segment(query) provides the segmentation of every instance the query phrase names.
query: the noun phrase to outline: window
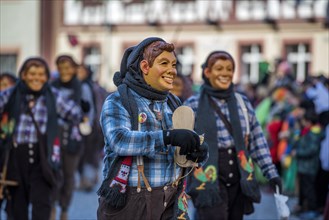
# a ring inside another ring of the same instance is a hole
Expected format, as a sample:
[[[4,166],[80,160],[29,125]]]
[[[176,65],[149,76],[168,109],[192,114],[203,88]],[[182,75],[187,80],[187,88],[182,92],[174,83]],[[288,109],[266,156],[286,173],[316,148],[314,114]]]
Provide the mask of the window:
[[[91,46],[87,46],[83,47],[83,62],[86,66],[90,68],[93,73],[92,78],[92,80],[97,81],[98,81],[100,75],[101,59],[101,55],[100,46],[98,45],[89,45]]]
[[[292,66],[292,71],[296,80],[300,82],[303,82],[308,74],[308,73],[310,69],[311,56],[310,49],[310,44],[308,43],[293,43],[291,44],[286,44],[285,46],[286,56],[288,61]]]
[[[78,0],[82,2],[82,6],[85,7],[93,7],[103,5],[104,1],[102,0]]]
[[[6,72],[12,73],[12,74],[16,75],[17,69],[17,54],[15,53],[2,53],[4,54],[0,54],[0,71],[1,73]]]
[[[134,4],[138,3],[137,4],[143,3],[146,1],[144,0],[122,0],[122,1],[124,5]]]
[[[190,2],[194,2],[196,0],[175,0],[175,2],[179,2],[183,3]]]
[[[259,44],[254,43],[256,44],[242,45],[240,47],[240,51],[241,51],[240,55],[241,71],[241,83],[243,84],[250,83],[255,84],[259,82],[260,78],[260,73],[259,66],[263,59],[262,58],[262,46]]]
[[[179,64],[178,66],[177,64],[177,71],[181,73],[186,76],[191,76],[193,72],[194,66],[194,49],[192,44],[185,44],[187,45],[175,46],[175,50]]]

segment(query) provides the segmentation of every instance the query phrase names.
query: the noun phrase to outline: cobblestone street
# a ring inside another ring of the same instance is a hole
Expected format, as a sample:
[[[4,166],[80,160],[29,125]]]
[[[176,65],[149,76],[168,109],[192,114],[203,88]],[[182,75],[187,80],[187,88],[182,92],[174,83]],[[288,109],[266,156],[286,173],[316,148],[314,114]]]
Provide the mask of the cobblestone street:
[[[85,192],[76,190],[73,198],[72,205],[69,211],[69,220],[97,220],[96,213],[98,205],[98,198],[96,192],[99,185],[90,192]],[[271,193],[267,187],[262,187],[262,200],[260,204],[255,204],[255,212],[251,215],[245,216],[244,220],[277,220],[278,218],[273,193]],[[289,198],[288,203],[291,210],[297,202],[297,198]],[[292,216],[288,219],[293,220],[297,220],[301,218],[294,216]],[[3,210],[1,210],[1,219],[5,219]],[[322,215],[316,219],[317,220],[322,220]],[[57,208],[57,216],[59,216],[59,208]],[[193,220],[192,216],[190,214],[191,220]],[[190,211],[192,212],[192,208]]]

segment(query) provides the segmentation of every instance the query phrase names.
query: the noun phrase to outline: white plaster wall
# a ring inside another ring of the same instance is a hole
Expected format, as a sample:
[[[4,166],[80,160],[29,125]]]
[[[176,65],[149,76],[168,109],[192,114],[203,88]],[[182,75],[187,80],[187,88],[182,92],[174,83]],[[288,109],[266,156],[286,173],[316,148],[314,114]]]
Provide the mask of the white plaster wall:
[[[313,73],[317,75],[321,73],[327,75],[325,76],[329,77],[329,32],[323,32],[325,33],[320,33],[315,35],[314,38],[314,51],[317,51],[317,53],[314,53],[313,64],[314,64],[312,69]]]
[[[249,31],[247,26],[242,30],[238,28],[221,31],[211,30],[191,30],[183,29],[179,34],[175,34],[175,30],[156,31],[156,30],[131,31],[115,32],[108,31],[91,32],[85,31],[77,33],[79,45],[75,47],[71,47],[67,38],[67,33],[61,33],[57,40],[57,53],[69,53],[75,57],[79,62],[82,56],[81,45],[86,43],[97,42],[101,44],[102,61],[99,82],[109,90],[115,90],[116,88],[112,81],[114,73],[120,69],[120,64],[123,53],[123,46],[128,43],[138,43],[147,37],[154,36],[160,37],[164,39],[168,42],[189,43],[194,43],[194,64],[193,81],[198,84],[202,82],[201,71],[201,65],[205,60],[209,53],[215,50],[225,50],[231,53],[237,63],[239,54],[238,45],[238,41],[262,41],[264,46],[263,51],[264,59],[268,61],[272,66],[275,59],[282,56],[282,48],[284,41],[294,40],[298,39],[305,40],[310,40],[312,43],[312,59],[311,74],[323,73],[328,76],[329,72],[328,62],[329,56],[329,38],[327,33],[324,29],[312,28],[299,29],[291,27],[287,28],[281,32],[276,32],[271,29],[262,28]],[[234,81],[239,81],[239,66],[237,66]]]
[[[274,59],[282,56],[282,48],[284,40],[294,39],[311,39],[313,45],[311,74],[317,74],[320,72],[328,76],[329,74],[329,37],[324,30],[323,32],[312,33],[312,31],[288,31],[280,33],[274,33],[271,31],[263,31],[265,30],[257,32],[247,32],[235,31],[215,32],[209,31],[204,32],[192,31],[184,31],[179,34],[178,41],[181,42],[193,42],[195,55],[194,62],[195,66],[193,75],[195,83],[202,83],[201,72],[201,64],[203,63],[210,52],[216,50],[225,50],[231,53],[238,63],[238,41],[263,41],[264,51],[264,59],[273,64]],[[151,36],[155,36],[163,38],[168,42],[173,42],[173,32],[140,32],[130,33],[125,33],[116,33],[113,35],[108,35],[106,43],[102,48],[102,53],[106,53],[107,58],[105,59],[103,72],[101,74],[100,82],[111,89],[115,89],[112,79],[114,72],[119,70],[122,56],[123,55],[122,46],[125,42],[139,42],[145,38]],[[238,74],[237,74],[233,81],[238,81]],[[239,67],[238,66],[235,73],[239,72]]]
[[[13,49],[19,51],[18,62],[18,68],[24,60],[30,56],[36,56],[40,55],[40,0],[0,0],[0,47],[1,51],[11,50]]]

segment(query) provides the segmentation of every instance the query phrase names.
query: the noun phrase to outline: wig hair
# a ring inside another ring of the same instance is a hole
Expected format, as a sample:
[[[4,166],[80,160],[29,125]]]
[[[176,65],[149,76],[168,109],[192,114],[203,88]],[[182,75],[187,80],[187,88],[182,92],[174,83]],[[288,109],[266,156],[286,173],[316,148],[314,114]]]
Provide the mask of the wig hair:
[[[43,58],[39,57],[32,57],[25,60],[25,61],[21,67],[19,73],[19,78],[22,78],[23,73],[25,73],[33,66],[40,67],[44,67],[45,69],[46,74],[49,80],[50,77],[50,73],[49,68],[47,63]]]
[[[230,60],[232,62],[233,66],[233,72],[235,69],[235,63],[233,57],[228,53],[224,51],[213,51],[208,57],[205,63],[203,65],[205,66],[202,68],[212,68],[212,67],[216,62],[216,61],[220,59],[225,60]]]
[[[158,56],[164,51],[170,52],[174,52],[175,47],[174,46],[173,44],[162,41],[156,41],[152,43],[145,48],[143,54],[143,59],[147,61],[150,67],[152,67],[155,59]],[[176,57],[176,54],[175,55]]]
[[[75,67],[79,66],[78,65],[75,60],[74,60],[72,56],[66,55],[61,55],[59,56],[58,56],[56,60],[56,64],[57,66],[62,63],[65,62],[69,62]]]
[[[206,61],[201,65],[202,71],[202,78],[206,81],[204,82],[209,83],[208,80],[205,75],[204,72],[206,68],[212,68],[212,67],[216,62],[216,61],[220,59],[225,60],[229,60],[232,62],[233,68],[233,73],[235,69],[235,62],[233,58],[228,52],[224,51],[214,51],[210,53],[206,59]]]
[[[9,72],[2,72],[4,73],[0,73],[0,81],[5,78],[7,78],[11,83],[15,84],[17,81],[18,80],[16,76]]]

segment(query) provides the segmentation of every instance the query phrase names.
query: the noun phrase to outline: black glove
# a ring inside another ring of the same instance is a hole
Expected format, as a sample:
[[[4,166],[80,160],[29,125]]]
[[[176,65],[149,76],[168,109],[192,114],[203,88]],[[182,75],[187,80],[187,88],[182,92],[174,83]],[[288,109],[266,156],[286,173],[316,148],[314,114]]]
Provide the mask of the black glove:
[[[200,139],[198,135],[193,131],[192,131],[185,129],[176,129],[172,130],[164,130],[163,133],[163,137],[165,145],[180,146],[180,150],[179,154],[181,155],[185,155],[193,153],[191,152],[199,151],[200,143]]]
[[[82,111],[85,113],[89,112],[90,108],[90,104],[86,101],[85,101],[82,99],[81,98],[80,104]]]
[[[200,162],[202,162],[207,159],[209,146],[208,145],[206,142],[203,142],[198,151],[194,152],[191,152],[193,153],[187,155],[186,157],[188,160],[195,161],[197,160],[198,164]]]
[[[277,185],[279,189],[279,193],[282,194],[282,182],[280,177],[275,177],[269,180],[269,182],[270,186],[275,193],[276,193],[276,187]]]

